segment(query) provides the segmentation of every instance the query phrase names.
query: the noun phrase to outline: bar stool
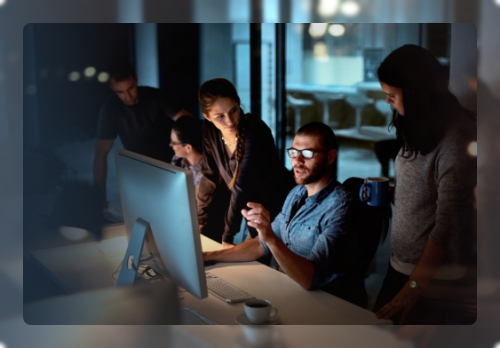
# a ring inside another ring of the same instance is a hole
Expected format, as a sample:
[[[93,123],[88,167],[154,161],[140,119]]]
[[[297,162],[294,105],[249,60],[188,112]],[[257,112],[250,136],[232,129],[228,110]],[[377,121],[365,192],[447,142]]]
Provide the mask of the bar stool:
[[[300,127],[301,111],[305,108],[314,104],[313,100],[307,99],[302,99],[293,97],[289,92],[286,97],[287,97],[288,105],[293,108],[294,112],[295,122],[295,133]]]
[[[355,128],[359,131],[361,126],[362,110],[368,105],[374,104],[374,100],[363,95],[358,93],[353,93],[355,94],[349,94],[346,98],[346,102],[350,105],[355,108]]]
[[[330,102],[334,102],[336,101],[343,100],[345,96],[342,94],[338,94],[326,92],[319,92],[314,94],[315,99],[317,99],[321,104],[322,102],[323,114],[323,123],[333,128],[338,127],[339,123],[335,121],[330,122],[329,107]]]

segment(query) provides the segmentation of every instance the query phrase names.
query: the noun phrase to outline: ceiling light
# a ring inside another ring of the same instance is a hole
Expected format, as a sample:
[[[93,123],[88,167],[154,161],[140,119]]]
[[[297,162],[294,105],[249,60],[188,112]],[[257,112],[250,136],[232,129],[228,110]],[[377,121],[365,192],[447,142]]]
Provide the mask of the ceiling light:
[[[90,66],[91,67],[87,67],[84,71],[84,73],[85,77],[89,78],[95,75],[96,73],[96,69],[94,67]]]
[[[313,49],[313,53],[314,59],[321,61],[328,61],[329,57],[328,56],[328,52],[326,44],[323,42],[317,42],[316,44],[315,42]]]
[[[349,16],[355,16],[359,13],[360,9],[360,7],[358,3],[354,1],[348,1],[341,4],[341,11],[344,15]]]
[[[75,71],[72,72],[68,75],[68,79],[73,82],[75,82],[79,80],[81,75],[80,74],[79,72]]]
[[[309,27],[309,34],[314,38],[319,38],[323,36],[326,32],[328,23],[311,23]]]
[[[331,17],[335,15],[338,9],[339,0],[320,0],[318,4],[318,14],[323,17]]]
[[[335,37],[337,37],[342,36],[345,32],[345,27],[341,24],[333,24],[329,26],[328,30],[329,34]]]
[[[99,82],[104,83],[108,82],[109,78],[109,74],[106,72],[102,72],[100,73],[99,73],[97,78]]]

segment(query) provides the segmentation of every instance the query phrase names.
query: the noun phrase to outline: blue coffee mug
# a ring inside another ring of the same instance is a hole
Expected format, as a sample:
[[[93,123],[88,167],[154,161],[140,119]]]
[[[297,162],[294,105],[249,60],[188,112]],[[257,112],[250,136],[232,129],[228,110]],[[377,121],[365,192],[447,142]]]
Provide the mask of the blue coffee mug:
[[[365,179],[365,182],[361,185],[359,194],[360,200],[368,205],[373,206],[387,206],[389,203],[388,198],[389,182],[389,178],[379,177],[370,177]]]

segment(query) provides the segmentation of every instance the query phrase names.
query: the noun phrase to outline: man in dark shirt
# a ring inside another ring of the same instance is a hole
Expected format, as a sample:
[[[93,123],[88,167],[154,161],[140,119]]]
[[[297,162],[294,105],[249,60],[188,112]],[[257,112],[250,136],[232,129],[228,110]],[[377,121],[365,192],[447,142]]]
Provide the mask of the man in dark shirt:
[[[177,102],[168,97],[165,93],[158,89],[149,87],[137,86],[138,76],[130,63],[120,63],[115,65],[111,71],[109,86],[114,92],[105,103],[100,111],[94,161],[94,182],[102,191],[105,201],[106,195],[107,157],[117,136],[119,136],[125,148],[131,151],[166,162],[170,162],[174,152],[169,145],[172,126],[174,121],[183,115],[190,115]]]

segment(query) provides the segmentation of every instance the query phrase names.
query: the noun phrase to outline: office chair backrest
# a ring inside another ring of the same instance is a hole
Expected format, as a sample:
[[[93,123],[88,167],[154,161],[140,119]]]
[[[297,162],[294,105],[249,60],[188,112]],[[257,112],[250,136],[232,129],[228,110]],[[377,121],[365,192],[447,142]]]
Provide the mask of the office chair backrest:
[[[360,275],[364,278],[379,246],[385,239],[387,235],[389,226],[389,219],[391,215],[391,211],[390,207],[380,207],[367,205],[358,198],[356,201],[356,211],[354,219],[355,228],[358,233],[358,270]],[[364,181],[360,178],[352,177],[347,179],[343,182],[343,186],[352,192],[357,197],[359,197],[359,190]]]

